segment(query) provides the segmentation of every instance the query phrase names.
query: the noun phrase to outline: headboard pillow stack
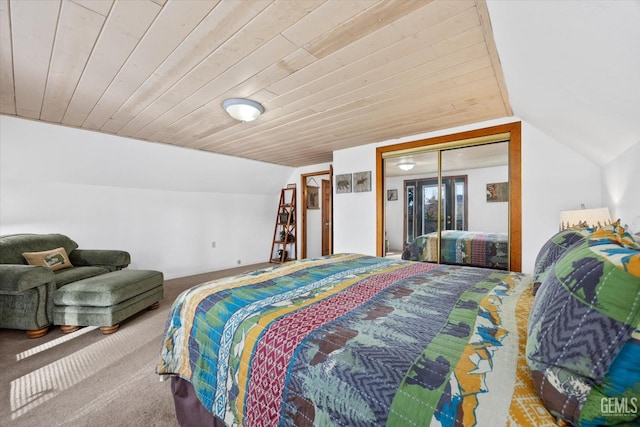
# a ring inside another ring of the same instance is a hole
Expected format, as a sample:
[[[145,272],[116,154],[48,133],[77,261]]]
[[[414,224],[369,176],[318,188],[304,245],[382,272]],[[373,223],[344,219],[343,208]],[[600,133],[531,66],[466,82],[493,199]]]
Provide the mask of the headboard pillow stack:
[[[640,247],[617,223],[594,230],[557,233],[554,243],[545,246],[538,257],[542,263],[549,263],[551,253],[560,254],[546,268],[540,267],[538,272],[541,283],[530,315],[527,346],[527,358],[536,390],[547,408],[556,416],[577,425],[597,425],[640,421],[638,410],[640,406],[640,339]],[[603,402],[614,406],[603,406]]]
[[[590,228],[588,226],[571,228],[563,230],[554,235],[543,245],[536,258],[534,266],[533,279],[533,293],[535,295],[539,287],[555,262],[572,246],[588,239],[608,239],[627,247],[631,247],[640,248],[640,247],[631,234],[626,231],[620,224],[620,220],[602,227]]]

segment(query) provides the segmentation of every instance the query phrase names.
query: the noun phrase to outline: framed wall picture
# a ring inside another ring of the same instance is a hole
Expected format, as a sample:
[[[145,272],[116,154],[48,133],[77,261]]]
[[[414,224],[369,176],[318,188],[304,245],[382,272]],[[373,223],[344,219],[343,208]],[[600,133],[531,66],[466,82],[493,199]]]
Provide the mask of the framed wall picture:
[[[336,184],[335,186],[336,190],[336,194],[347,193],[352,193],[352,174],[341,174],[335,176]]]
[[[487,202],[507,202],[509,198],[509,187],[508,182],[503,182],[501,183],[490,183],[486,185],[486,194]]]
[[[387,200],[390,201],[394,201],[398,200],[398,190],[396,189],[391,189],[387,190]]]
[[[307,209],[320,209],[319,202],[319,187],[315,186],[307,186]]]
[[[353,173],[353,182],[354,192],[366,192],[371,191],[371,171],[364,172]]]

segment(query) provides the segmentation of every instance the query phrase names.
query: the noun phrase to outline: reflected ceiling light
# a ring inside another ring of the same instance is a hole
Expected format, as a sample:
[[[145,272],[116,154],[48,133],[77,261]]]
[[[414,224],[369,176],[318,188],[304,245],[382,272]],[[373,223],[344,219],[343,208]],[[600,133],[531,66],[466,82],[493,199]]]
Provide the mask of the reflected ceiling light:
[[[409,170],[413,169],[416,164],[413,162],[402,162],[398,164],[398,166],[399,168],[405,171],[409,171]]]
[[[232,118],[242,122],[248,122],[257,119],[264,111],[264,107],[260,104],[252,100],[240,98],[233,98],[223,101],[223,107]]]

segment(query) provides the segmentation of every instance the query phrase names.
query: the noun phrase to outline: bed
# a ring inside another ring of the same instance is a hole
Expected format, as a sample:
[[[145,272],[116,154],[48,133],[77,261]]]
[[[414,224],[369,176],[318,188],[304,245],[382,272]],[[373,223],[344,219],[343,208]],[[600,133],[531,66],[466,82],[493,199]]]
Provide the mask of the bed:
[[[508,255],[508,233],[492,233],[473,231],[443,230],[441,236],[441,262],[445,263],[477,266],[508,270],[509,266]],[[407,245],[403,251],[402,258],[406,260],[437,262],[438,258],[437,253],[437,231],[419,236]]]
[[[429,425],[428,419],[443,425],[551,425],[553,421],[535,395],[525,372],[526,364],[522,356],[527,316],[532,300],[530,277],[495,270],[428,264],[350,254],[343,254],[315,259],[301,260],[244,275],[207,283],[186,291],[173,304],[157,373],[175,376],[174,382],[188,382],[204,409],[228,425],[404,425]],[[185,384],[173,384],[183,397]],[[185,416],[197,411],[183,411]]]
[[[533,275],[476,267],[436,264],[350,254],[298,260],[254,272],[201,284],[183,292],[174,302],[169,313],[156,373],[171,377],[177,418],[182,426],[312,426],[552,426],[560,419],[575,425],[613,424],[639,425],[640,383],[640,245],[618,241],[619,229],[612,234],[592,233],[569,239],[566,235],[554,236],[541,248]],[[535,297],[532,283],[541,281]]]

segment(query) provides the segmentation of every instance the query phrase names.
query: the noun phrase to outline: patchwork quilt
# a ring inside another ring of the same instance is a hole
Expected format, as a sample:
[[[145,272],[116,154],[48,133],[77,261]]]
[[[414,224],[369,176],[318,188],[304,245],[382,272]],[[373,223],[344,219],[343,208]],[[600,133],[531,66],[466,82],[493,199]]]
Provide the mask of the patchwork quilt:
[[[509,266],[508,255],[508,233],[491,233],[471,231],[443,230],[441,236],[441,262],[446,263],[477,266],[508,270]],[[402,258],[406,260],[438,262],[437,233],[430,233],[418,237],[408,245],[403,252]]]
[[[390,425],[395,426],[554,425],[554,420],[535,393],[525,358],[527,320],[533,299],[529,276],[496,270],[412,262],[352,254],[340,254],[320,258],[299,260],[247,274],[208,282],[185,291],[172,303],[156,372],[161,375],[176,375],[190,382],[203,406],[227,425],[344,426]]]

